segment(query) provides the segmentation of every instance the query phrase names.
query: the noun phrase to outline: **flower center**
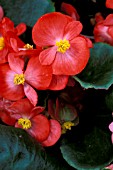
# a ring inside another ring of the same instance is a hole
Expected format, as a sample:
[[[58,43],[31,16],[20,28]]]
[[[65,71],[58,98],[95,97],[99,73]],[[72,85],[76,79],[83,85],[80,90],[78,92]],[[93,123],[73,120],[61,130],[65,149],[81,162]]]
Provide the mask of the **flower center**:
[[[24,74],[15,74],[14,77],[14,84],[17,85],[24,84],[25,80],[25,78]]]
[[[22,126],[23,129],[27,129],[31,128],[31,121],[29,119],[25,118],[22,118],[18,119],[18,124]]]
[[[65,122],[62,124],[62,134],[66,133],[67,130],[71,130],[71,127],[74,126],[74,123],[73,123],[69,121]]]
[[[67,49],[68,50],[70,48],[70,44],[68,40],[64,39],[65,40],[56,41],[56,46],[58,47],[57,50],[58,52],[65,53]]]
[[[0,37],[0,50],[2,50],[5,46],[4,38],[2,37]]]
[[[24,45],[24,48],[29,49],[33,49],[33,45],[31,45],[27,43],[28,44]]]

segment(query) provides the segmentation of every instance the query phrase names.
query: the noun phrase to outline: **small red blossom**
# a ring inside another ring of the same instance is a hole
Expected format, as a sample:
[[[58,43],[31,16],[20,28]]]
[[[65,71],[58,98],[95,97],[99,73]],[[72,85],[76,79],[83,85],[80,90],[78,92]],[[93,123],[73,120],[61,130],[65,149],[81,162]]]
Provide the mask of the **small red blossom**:
[[[111,45],[113,45],[113,14],[111,14],[107,16],[105,20],[102,19],[101,21],[97,22],[97,24],[95,25],[93,33],[94,33],[95,42],[105,42]]]
[[[39,61],[38,58],[39,57],[31,57],[24,72],[24,60],[20,59],[19,57],[15,57],[15,55],[11,53],[10,53],[8,57],[9,64],[4,64],[0,65],[0,74],[1,72],[0,81],[0,95],[7,99],[16,101],[22,98],[26,95],[26,96],[30,101],[33,105],[36,105],[38,100],[38,97],[36,91],[33,89],[35,88],[39,90],[43,90],[47,89],[51,81],[52,77],[52,70],[50,66],[42,66]]]
[[[82,29],[82,24],[78,21],[76,21],[66,15],[57,12],[53,12],[53,13],[46,14],[39,19],[34,26],[32,32],[32,36],[34,43],[38,46],[45,48],[39,55],[39,59],[42,65],[52,65],[53,73],[55,75],[74,75],[80,73],[85,67],[88,61],[89,57],[89,48],[86,41],[83,37],[79,36]]]
[[[25,130],[33,137],[44,146],[50,146],[56,143],[60,137],[61,135],[61,127],[58,121],[53,119],[48,120],[43,114],[40,114],[44,111],[44,107],[39,106],[35,107],[31,104],[27,98],[23,99],[21,99],[15,102],[9,107],[12,112],[10,114],[10,119],[14,119],[16,120],[14,126],[17,128],[21,128]],[[7,123],[6,121],[5,123]]]
[[[32,136],[37,140],[40,142],[46,140],[50,132],[50,124],[48,119],[42,114],[40,114],[44,109],[43,107],[37,106],[39,107],[34,107],[29,101],[26,97],[25,99],[18,100],[18,101],[13,103],[10,107],[10,108],[12,111],[11,117],[15,118],[16,120],[15,127],[21,128],[25,130]]]

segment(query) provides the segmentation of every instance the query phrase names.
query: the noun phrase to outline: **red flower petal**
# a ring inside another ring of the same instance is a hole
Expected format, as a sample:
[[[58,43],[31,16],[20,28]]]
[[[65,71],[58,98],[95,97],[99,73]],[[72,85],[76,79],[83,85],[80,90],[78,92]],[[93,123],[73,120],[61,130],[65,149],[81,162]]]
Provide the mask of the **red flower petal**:
[[[13,117],[18,120],[20,117],[25,117],[29,119],[33,116],[30,115],[31,111],[34,107],[27,98],[23,98],[25,99],[21,99],[16,102],[15,102],[9,107],[11,111],[12,109],[12,117]]]
[[[65,39],[70,40],[74,39],[75,37],[79,35],[82,30],[82,24],[78,21],[71,21],[73,22],[69,22],[65,28],[64,37]]]
[[[31,117],[33,117],[44,111],[45,108],[40,106],[33,108],[30,114]]]
[[[25,32],[26,30],[26,24],[25,23],[21,23],[17,25],[15,29],[16,29],[17,33],[18,36]]]
[[[41,142],[47,139],[48,136],[50,132],[50,125],[49,121],[45,116],[40,114],[41,115],[38,115],[34,117],[31,119],[32,126],[29,130],[28,128],[28,133],[29,133],[34,137],[40,142]]]
[[[65,88],[67,84],[68,80],[68,77],[70,76],[60,75],[53,75],[52,78],[52,80],[48,88],[48,89],[53,90],[60,90]]]
[[[52,70],[51,66],[42,66],[39,61],[38,57],[34,57],[30,58],[30,59],[28,63],[27,68],[25,72],[25,78],[27,83],[31,85],[37,89],[41,90],[46,89],[49,85],[51,81],[52,77]]]
[[[42,51],[39,56],[39,59],[42,65],[48,65],[52,64],[52,63],[54,60],[57,48],[56,46],[52,47],[51,47]]]
[[[69,50],[67,50],[64,54],[58,53],[57,52],[56,57],[54,61],[52,66],[53,68],[53,74],[58,75],[75,75],[81,72],[85,67],[88,61],[90,55],[89,53],[89,49],[88,47],[85,39],[81,37],[76,37],[76,38],[70,41],[71,46]]]
[[[64,15],[60,13],[56,12],[51,12],[53,13],[46,14],[41,17],[36,23],[33,28],[32,33],[32,37],[35,44],[39,46],[48,46],[55,45],[56,39],[62,39],[63,37],[64,29],[68,22],[69,22],[68,18]]]
[[[109,14],[106,18],[103,23],[103,25],[107,26],[111,26],[109,25],[113,26],[113,14]]]
[[[13,47],[14,52],[18,52],[18,48],[16,39],[12,38],[10,38],[10,42],[12,49]]]
[[[42,143],[43,146],[51,146],[55,144],[57,142],[61,135],[61,127],[58,121],[51,119],[50,122],[50,133],[47,139],[44,141]]]
[[[8,112],[6,111],[0,111],[0,119],[5,123],[8,125],[12,126],[15,125],[16,119],[10,116],[12,115]]]
[[[24,72],[22,71],[24,67],[24,61],[18,57],[17,56],[16,58],[14,53],[9,53],[8,58],[10,68],[15,72],[17,73],[15,74],[20,74]]]
[[[29,84],[25,83],[24,86],[24,92],[26,96],[33,105],[36,106],[36,105],[38,101],[38,96],[36,92]]]
[[[108,8],[112,8],[113,10],[113,0],[106,0],[106,7]]]
[[[0,64],[2,64],[7,62],[7,57],[8,51],[7,47],[4,47],[3,50],[0,50]]]
[[[61,5],[61,10],[65,13],[70,16],[75,20],[79,20],[80,17],[79,16],[75,8],[71,5],[67,3],[64,3],[64,1]]]
[[[6,44],[8,49],[9,49],[10,52],[15,52],[15,49],[17,52],[17,48],[22,48],[25,44],[14,32],[10,31],[6,32],[5,32],[4,38],[5,40],[5,44]],[[16,39],[12,41],[11,39]]]
[[[14,71],[10,70],[9,66],[8,64],[4,64],[0,66],[0,74],[1,72],[0,79],[0,94],[5,98],[11,100],[18,100],[25,96],[23,88],[23,85],[15,85],[14,82],[14,76],[16,73]]]

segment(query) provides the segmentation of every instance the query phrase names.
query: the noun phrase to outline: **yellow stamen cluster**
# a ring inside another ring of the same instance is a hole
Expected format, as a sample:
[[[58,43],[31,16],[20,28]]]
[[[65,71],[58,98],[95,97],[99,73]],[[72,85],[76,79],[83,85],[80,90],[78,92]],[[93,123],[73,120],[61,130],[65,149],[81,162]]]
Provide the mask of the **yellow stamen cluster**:
[[[33,45],[31,45],[27,43],[24,47],[24,48],[29,49],[33,49]]]
[[[5,46],[4,38],[2,37],[0,37],[0,50],[4,50],[3,49]]]
[[[15,74],[14,77],[14,83],[15,85],[19,85],[22,84],[23,85],[25,81],[25,77],[24,74]]]
[[[56,41],[56,46],[58,47],[57,50],[57,51],[61,53],[65,53],[67,49],[68,50],[70,48],[70,44],[68,40],[64,39],[65,40]]]
[[[19,119],[18,120],[18,124],[22,126],[22,128],[27,130],[27,129],[31,128],[31,121],[29,119],[25,118],[21,118]]]
[[[66,133],[67,130],[71,130],[71,127],[74,126],[74,123],[73,123],[69,121],[65,122],[62,124],[62,134]]]

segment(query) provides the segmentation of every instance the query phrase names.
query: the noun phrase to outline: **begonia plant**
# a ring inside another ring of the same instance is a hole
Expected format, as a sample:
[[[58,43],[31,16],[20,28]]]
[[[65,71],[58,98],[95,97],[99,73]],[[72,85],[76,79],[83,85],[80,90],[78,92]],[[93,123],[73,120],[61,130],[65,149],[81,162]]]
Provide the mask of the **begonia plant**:
[[[113,170],[113,0],[104,0],[101,2],[97,0],[57,0],[36,0],[32,1],[28,0],[22,1],[0,0],[0,170],[75,170],[102,170],[109,169]]]

